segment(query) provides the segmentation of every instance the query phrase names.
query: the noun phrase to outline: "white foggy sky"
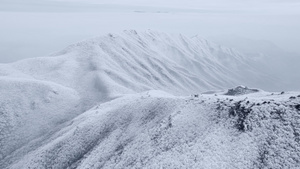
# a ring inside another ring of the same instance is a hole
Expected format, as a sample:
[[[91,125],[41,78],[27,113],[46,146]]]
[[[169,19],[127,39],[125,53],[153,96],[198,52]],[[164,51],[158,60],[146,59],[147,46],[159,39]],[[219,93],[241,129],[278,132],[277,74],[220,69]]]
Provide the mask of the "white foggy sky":
[[[158,0],[53,0],[0,0],[0,62],[9,62],[23,58],[32,57],[43,56],[62,49],[71,43],[110,32],[119,32],[125,29],[145,30],[150,29],[166,32],[177,33],[181,33],[191,36],[197,34],[204,37],[208,36],[232,34],[253,39],[262,39],[271,41],[275,43],[285,50],[292,51],[300,53],[299,43],[300,45],[300,2],[297,0],[187,0],[166,0],[164,1]],[[158,11],[168,13],[157,13]],[[134,11],[144,11],[142,13]]]

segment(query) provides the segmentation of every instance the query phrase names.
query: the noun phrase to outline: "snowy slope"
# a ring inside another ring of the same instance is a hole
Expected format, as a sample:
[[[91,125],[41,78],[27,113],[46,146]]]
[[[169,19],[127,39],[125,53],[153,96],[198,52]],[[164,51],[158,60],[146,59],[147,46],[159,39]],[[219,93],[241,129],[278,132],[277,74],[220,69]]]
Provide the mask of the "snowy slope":
[[[250,39],[234,36],[226,36],[222,38],[214,37],[208,38],[219,44],[233,48],[243,53],[247,56],[252,58],[256,61],[253,63],[248,63],[262,72],[266,72],[281,79],[282,87],[280,87],[276,90],[299,90],[300,78],[300,74],[295,73],[298,69],[298,64],[300,61],[300,54],[288,52],[282,49],[273,43],[268,41],[260,40],[256,40]]]
[[[192,135],[194,130],[182,126],[199,123],[193,120],[199,119],[200,123],[199,135],[212,125],[210,119],[203,120],[207,113],[217,113],[211,107],[201,104],[197,107],[185,106],[188,101],[184,98],[171,96],[165,93],[156,95],[138,94],[150,90],[160,90],[176,95],[186,95],[203,92],[209,90],[219,90],[241,84],[263,88],[276,89],[276,78],[262,73],[253,68],[249,63],[251,59],[244,56],[237,51],[214,44],[197,37],[189,38],[182,35],[171,35],[149,31],[145,32],[125,31],[120,34],[111,34],[74,44],[59,52],[47,57],[24,60],[9,64],[0,64],[0,168],[22,168],[21,166],[35,166],[39,168],[48,167],[59,168],[71,165],[86,167],[90,164],[97,166],[104,165],[101,161],[98,165],[97,157],[87,155],[99,144],[99,150],[93,153],[99,156],[98,151],[105,151],[101,157],[107,160],[113,157],[111,151],[121,139],[129,140],[137,136],[139,142],[143,142],[143,133],[158,130],[158,128],[152,128],[160,121],[173,114],[175,110],[186,112],[187,117],[179,123],[183,128],[176,132],[182,133],[186,130]],[[147,162],[147,167],[156,164],[166,165],[167,161],[158,163],[160,151],[156,152],[152,162]],[[221,154],[223,159],[222,164],[231,165],[232,156]],[[116,137],[105,144],[99,143],[107,137]],[[144,147],[136,143],[132,146],[132,151],[140,150],[138,146]],[[170,140],[166,140],[166,144],[159,141],[158,146],[168,145]],[[204,161],[194,165],[212,165]],[[166,137],[178,137],[173,132]],[[127,136],[120,135],[123,127]],[[95,109],[101,113],[97,115],[93,115]],[[144,146],[149,146],[147,140]],[[110,162],[105,165],[110,168]],[[144,119],[142,124],[139,118]],[[212,137],[224,137],[218,135]],[[87,160],[82,156],[88,156]],[[100,108],[94,107],[99,104]],[[132,123],[127,122],[128,118]]]
[[[242,84],[259,88],[273,90],[277,88],[274,84],[276,78],[261,73],[248,64],[251,58],[247,58],[234,50],[210,43],[198,37],[188,38],[182,35],[170,35],[151,31],[145,32],[125,31],[118,35],[109,34],[109,35],[84,41],[70,46],[64,50],[55,54],[55,58],[46,58],[30,59],[12,64],[14,68],[35,79],[51,81],[79,90],[83,96],[82,89],[86,94],[86,90],[95,90],[95,86],[102,85],[102,89],[106,88],[108,93],[114,94],[138,92],[153,89],[160,89],[175,94],[184,94],[199,91],[228,88],[233,86]],[[95,83],[99,83],[93,86],[88,86]]]
[[[49,141],[13,163],[6,167],[13,168],[123,168],[243,168],[299,168],[300,147],[299,142],[300,124],[299,126],[300,93],[285,93],[287,94],[261,92],[237,96],[230,96],[221,94],[215,95],[201,95],[197,97],[176,97],[157,91],[151,91],[145,93],[125,96],[106,103],[100,104],[70,121],[68,125],[52,136]],[[17,157],[20,152],[16,152]]]
[[[65,121],[78,115],[80,111],[79,104],[80,99],[78,95],[74,90],[52,83],[26,79],[4,78],[0,78],[0,129],[0,157],[1,159],[35,138],[40,136],[43,134],[52,132]]]

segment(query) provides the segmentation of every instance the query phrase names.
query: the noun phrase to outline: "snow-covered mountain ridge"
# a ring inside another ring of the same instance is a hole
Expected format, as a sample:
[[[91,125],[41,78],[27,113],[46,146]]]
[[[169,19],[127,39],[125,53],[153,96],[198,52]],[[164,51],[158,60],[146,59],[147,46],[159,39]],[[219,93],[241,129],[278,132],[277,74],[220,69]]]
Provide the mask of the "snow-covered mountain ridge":
[[[274,78],[252,67],[253,60],[232,49],[213,44],[198,37],[188,38],[182,35],[171,35],[149,31],[145,32],[125,31],[120,34],[111,34],[74,44],[50,57],[28,59],[9,64],[0,64],[0,168],[104,168],[177,167],[193,168],[199,166],[206,168],[216,168],[220,165],[230,168],[240,168],[259,165],[268,166],[254,160],[265,142],[251,142],[251,147],[243,147],[248,140],[264,137],[270,128],[260,129],[254,125],[262,119],[252,119],[252,114],[260,114],[260,106],[264,115],[275,111],[264,105],[252,105],[258,109],[253,111],[248,107],[241,109],[242,100],[249,96],[251,103],[262,102],[267,97],[267,103],[276,100],[275,108],[282,107],[294,131],[298,131],[299,93],[292,93],[268,96],[272,94],[258,90],[251,94],[239,96],[224,95],[220,93],[193,98],[181,96],[199,93],[209,90],[220,90],[241,84],[263,88],[276,89],[274,84],[283,85]],[[247,133],[253,121],[254,134],[239,142],[240,136],[234,133]],[[273,163],[280,165],[296,166],[297,153],[291,156],[292,161]],[[296,133],[292,136],[292,130],[288,130],[285,140],[299,148],[291,140],[298,137]],[[209,139],[224,140],[213,145],[197,140],[205,139],[207,134]],[[142,93],[151,90],[160,90],[165,92],[154,92]],[[178,118],[176,123],[171,123],[173,116]],[[128,152],[123,157],[123,151],[127,145]],[[178,126],[177,130],[163,130]],[[282,151],[282,147],[278,147],[277,151]],[[218,102],[223,99],[224,105]],[[279,128],[283,128],[280,121]]]
[[[229,96],[222,93],[201,95],[188,97],[176,97],[157,91],[150,91],[145,93],[125,96],[96,106],[90,110],[69,121],[67,125],[41,145],[23,156],[19,154],[24,151],[24,147],[13,153],[15,159],[11,165],[3,165],[10,168],[146,168],[265,168],[299,168],[300,149],[299,140],[300,127],[299,123],[300,117],[300,93],[273,93],[261,92],[237,96]]]
[[[112,94],[139,92],[151,89],[160,89],[177,95],[201,91],[227,88],[241,84],[271,90],[277,89],[274,83],[277,77],[271,77],[264,73],[257,71],[249,64],[252,60],[235,50],[217,45],[197,37],[189,38],[182,35],[170,35],[151,31],[145,32],[125,31],[120,34],[111,34],[77,43],[68,47],[60,52],[53,55],[57,57],[48,58],[29,59],[12,64],[13,68],[36,79],[50,81],[74,88],[79,86],[77,81],[88,81],[87,76],[98,76],[89,78],[97,79]]]

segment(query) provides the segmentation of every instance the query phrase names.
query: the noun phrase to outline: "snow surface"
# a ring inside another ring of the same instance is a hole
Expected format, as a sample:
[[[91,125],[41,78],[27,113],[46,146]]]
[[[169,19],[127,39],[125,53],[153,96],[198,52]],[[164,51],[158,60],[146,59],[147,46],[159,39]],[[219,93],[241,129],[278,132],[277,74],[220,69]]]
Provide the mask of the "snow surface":
[[[300,73],[295,73],[298,69],[298,64],[300,61],[300,55],[296,53],[287,52],[276,45],[268,41],[257,40],[253,40],[245,38],[234,36],[227,36],[223,38],[213,37],[208,38],[219,44],[229,47],[234,48],[241,52],[247,56],[252,58],[256,62],[252,64],[256,69],[262,72],[267,72],[272,75],[275,76],[285,83],[281,89],[278,88],[277,90],[299,90],[300,78]]]
[[[240,84],[262,88],[271,88],[276,78],[258,71],[250,65],[253,61],[234,50],[211,43],[198,37],[188,38],[182,35],[170,35],[151,31],[137,32],[132,30],[117,34],[111,34],[74,44],[51,56],[24,60],[9,64],[0,64],[0,168],[221,168],[299,168],[300,147],[299,142],[299,129],[300,93],[293,92],[270,93],[259,90],[253,92],[240,92],[235,96],[226,95],[223,90]],[[215,91],[210,94],[197,94],[208,90]],[[263,81],[261,86],[254,85]]]
[[[96,106],[72,120],[66,126],[56,133],[44,144],[5,167],[12,168],[134,168],[245,168],[299,168],[300,147],[299,142],[300,124],[299,105],[300,97],[296,96],[299,92],[284,94],[277,93],[272,95],[265,92],[240,96],[214,95],[201,95],[197,97],[174,97],[161,94],[156,90],[144,93],[125,96]],[[291,96],[297,97],[291,100]],[[19,155],[18,151],[14,153]]]

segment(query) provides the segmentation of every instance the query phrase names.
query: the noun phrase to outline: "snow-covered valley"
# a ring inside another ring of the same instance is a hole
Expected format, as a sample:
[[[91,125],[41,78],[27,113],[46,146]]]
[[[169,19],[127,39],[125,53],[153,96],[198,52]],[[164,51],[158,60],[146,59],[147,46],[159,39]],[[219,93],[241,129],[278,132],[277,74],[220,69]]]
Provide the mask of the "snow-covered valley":
[[[28,59],[8,64],[0,64],[0,168],[299,168],[300,146],[300,92],[266,92],[262,90],[240,87],[227,91],[226,89],[241,85],[259,88],[270,91],[276,91],[284,86],[285,82],[272,74],[264,65],[270,64],[265,60],[258,68],[256,60],[235,50],[212,43],[196,36],[191,38],[177,34],[171,35],[153,31],[139,32],[132,30],[116,34],[111,34],[74,44],[48,57]]]

